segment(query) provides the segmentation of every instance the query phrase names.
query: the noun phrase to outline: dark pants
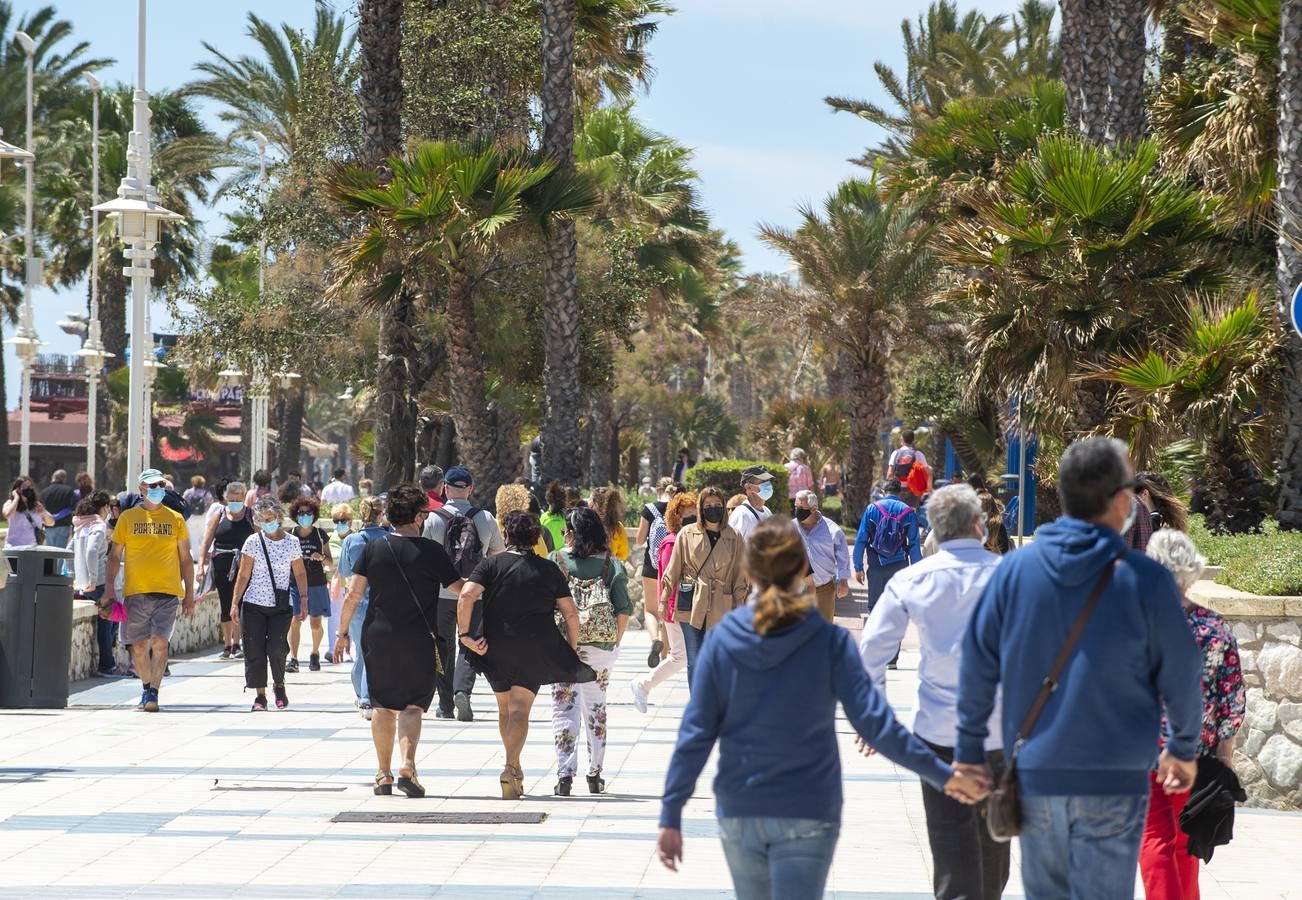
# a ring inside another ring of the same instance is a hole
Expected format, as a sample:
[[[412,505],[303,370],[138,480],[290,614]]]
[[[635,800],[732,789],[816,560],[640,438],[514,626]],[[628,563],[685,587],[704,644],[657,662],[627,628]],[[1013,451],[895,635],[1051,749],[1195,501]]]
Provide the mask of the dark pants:
[[[101,673],[111,672],[115,667],[115,663],[113,651],[120,624],[100,616],[96,621],[96,636],[99,656],[97,669]],[[98,602],[103,596],[105,589],[105,585],[98,585],[94,591],[81,595],[82,598]]]
[[[437,675],[436,679],[439,707],[446,714],[453,710],[452,698],[454,693],[472,694],[477,675],[470,666],[467,657],[468,652],[457,638],[457,599],[440,598],[438,602],[438,619],[436,625],[441,642],[439,649],[444,666],[444,672]],[[479,633],[482,629],[482,599],[480,604],[476,604],[471,619],[470,634]]]
[[[998,843],[989,836],[979,805],[969,806],[949,797],[941,791],[922,781],[922,792],[929,842],[933,858],[933,886],[936,900],[999,900],[1010,874],[1010,843]],[[953,763],[953,749],[923,741],[946,763]],[[992,768],[997,773],[1003,768],[1003,753],[994,750],[986,756]]]
[[[882,565],[876,561],[876,553],[870,549],[866,555],[867,562],[868,604],[870,615],[884,592],[886,585],[894,574],[908,567],[908,559],[887,565]],[[895,665],[899,658],[899,647],[888,664]]]
[[[240,607],[240,622],[244,656],[246,687],[265,690],[267,686],[267,669],[270,664],[273,685],[284,684],[285,667],[289,649],[288,638],[292,615],[288,608],[281,610],[245,602]]]
[[[696,660],[699,655],[705,636],[705,630],[696,628],[689,624],[685,614],[679,621],[683,636],[686,659],[687,680],[690,694],[692,685],[692,678]]]

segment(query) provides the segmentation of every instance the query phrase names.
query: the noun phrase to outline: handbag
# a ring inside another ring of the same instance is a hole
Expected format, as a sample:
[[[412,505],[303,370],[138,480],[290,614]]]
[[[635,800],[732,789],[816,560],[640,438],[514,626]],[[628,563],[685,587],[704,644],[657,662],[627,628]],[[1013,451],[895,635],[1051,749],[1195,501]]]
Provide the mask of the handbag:
[[[446,673],[439,648],[440,639],[435,629],[431,627],[422,605],[391,543],[390,538],[387,536],[382,540],[389,550],[398,571],[407,587],[413,602],[416,606],[432,639],[433,645],[433,656],[436,673],[442,675]]]
[[[281,612],[291,608],[289,587],[282,589],[276,586],[273,566],[269,554],[265,536],[260,534],[259,538],[268,570],[268,577],[272,585],[276,611]],[[306,597],[302,601],[306,604]]]
[[[676,594],[675,603],[675,612],[692,612],[694,598],[698,580],[718,544],[722,539],[721,533],[719,539],[711,543],[710,549],[705,558],[697,569],[696,574],[689,579],[680,580]]]
[[[1117,565],[1124,556],[1124,551],[1109,563],[1088,597],[1054,663],[1050,673],[1045,679],[1028,713],[1016,735],[1006,768],[986,801],[983,811],[988,832],[995,841],[1008,842],[1022,831],[1022,812],[1017,774],[1017,759],[1021,750],[1057,686],[1081,636],[1110,581]]]

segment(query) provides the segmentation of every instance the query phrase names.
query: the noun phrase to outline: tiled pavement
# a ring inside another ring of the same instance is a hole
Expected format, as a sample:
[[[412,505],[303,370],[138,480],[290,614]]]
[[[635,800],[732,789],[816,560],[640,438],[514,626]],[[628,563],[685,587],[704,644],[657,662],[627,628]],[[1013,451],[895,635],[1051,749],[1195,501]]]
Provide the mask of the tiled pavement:
[[[476,695],[477,721],[470,725],[427,718],[419,758],[426,800],[372,797],[369,787],[375,764],[367,724],[354,712],[344,667],[290,676],[290,709],[250,714],[239,663],[224,663],[212,655],[177,662],[162,692],[163,711],[156,716],[132,711],[139,694],[132,682],[78,683],[69,710],[0,712],[0,897],[354,897],[573,898],[577,899],[730,897],[706,778],[685,813],[685,868],[671,874],[652,859],[659,794],[687,691],[681,676],[661,687],[647,716],[639,715],[629,701],[625,683],[645,664],[646,636],[632,633],[614,681],[606,771],[610,794],[591,798],[580,781],[573,798],[554,798],[549,698],[540,697],[525,758],[528,798],[509,804],[496,797],[502,760],[490,695]],[[916,778],[878,757],[866,759],[853,754],[851,729],[841,720],[846,810],[828,895],[845,900],[921,900],[931,896],[924,821]],[[1302,897],[1302,815],[1241,811],[1235,841],[1203,873],[1206,900]],[[542,812],[547,818],[537,825],[420,825],[331,823],[336,813],[356,811]],[[888,690],[900,709],[913,703],[915,656],[906,646],[901,672],[891,674]],[[1022,896],[1016,875],[1006,896]]]

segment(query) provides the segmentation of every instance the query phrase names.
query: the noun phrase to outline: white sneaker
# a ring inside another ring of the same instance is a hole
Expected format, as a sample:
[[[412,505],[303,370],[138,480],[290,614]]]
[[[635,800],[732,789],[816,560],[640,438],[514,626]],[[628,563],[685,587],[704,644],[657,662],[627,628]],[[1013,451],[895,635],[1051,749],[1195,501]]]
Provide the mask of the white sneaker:
[[[634,705],[639,712],[645,714],[648,710],[648,704],[649,696],[647,692],[641,688],[639,681],[634,678],[630,683],[630,689],[632,693]]]
[[[360,714],[365,720],[370,721],[373,715],[373,709],[372,705],[369,701],[365,701],[358,699],[355,702]]]

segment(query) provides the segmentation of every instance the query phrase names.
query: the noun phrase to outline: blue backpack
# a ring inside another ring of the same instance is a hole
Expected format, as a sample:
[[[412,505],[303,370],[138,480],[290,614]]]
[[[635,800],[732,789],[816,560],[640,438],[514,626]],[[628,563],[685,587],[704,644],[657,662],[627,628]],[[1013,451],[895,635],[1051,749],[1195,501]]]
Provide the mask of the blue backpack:
[[[881,515],[875,526],[870,545],[880,558],[889,558],[898,555],[905,548],[907,528],[904,521],[912,511],[906,504],[898,514],[892,514],[880,501],[873,504]]]

